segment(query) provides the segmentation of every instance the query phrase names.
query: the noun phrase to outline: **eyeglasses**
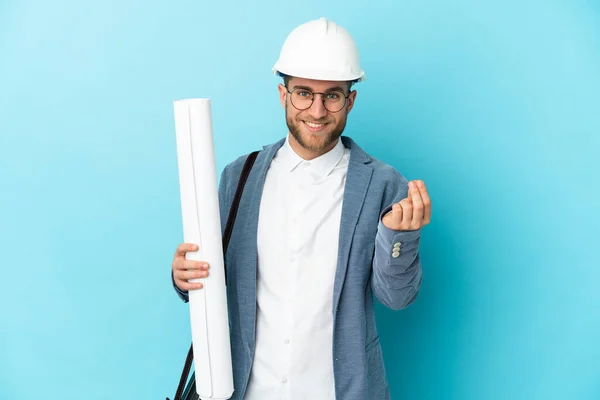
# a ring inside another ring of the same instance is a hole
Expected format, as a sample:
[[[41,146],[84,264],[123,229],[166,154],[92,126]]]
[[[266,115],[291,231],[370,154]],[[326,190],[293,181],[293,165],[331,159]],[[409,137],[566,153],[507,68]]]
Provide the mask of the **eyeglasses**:
[[[325,108],[330,112],[334,113],[340,111],[345,105],[349,95],[345,95],[342,91],[336,89],[324,92],[313,92],[310,90],[303,88],[296,88],[291,91],[286,87],[287,92],[291,95],[291,102],[294,107],[300,111],[305,110],[311,107],[314,101],[315,95],[320,94],[322,97],[322,101]]]

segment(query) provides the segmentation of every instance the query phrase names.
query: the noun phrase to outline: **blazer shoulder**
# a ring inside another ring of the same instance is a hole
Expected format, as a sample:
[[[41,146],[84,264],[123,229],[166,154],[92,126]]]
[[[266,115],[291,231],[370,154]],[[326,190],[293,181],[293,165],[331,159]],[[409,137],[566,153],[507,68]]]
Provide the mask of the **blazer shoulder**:
[[[225,166],[222,173],[225,178],[234,180],[234,182],[230,182],[230,184],[237,184],[237,180],[238,180],[244,165],[251,153],[258,152],[258,155],[255,163],[253,169],[259,168],[270,162],[276,151],[283,145],[285,138],[283,138],[276,142],[266,145],[261,148],[257,148],[252,151],[239,156]]]
[[[232,161],[225,165],[222,171],[221,176],[221,180],[225,181],[228,184],[236,184],[239,179],[241,172],[246,161],[251,153],[246,153],[236,158]]]
[[[223,170],[223,174],[227,174],[227,175],[231,174],[240,173],[246,160],[250,154],[251,153],[249,153],[239,156],[232,161],[225,165],[224,169]]]
[[[375,158],[371,157],[370,158],[369,166],[373,169],[372,182],[374,183],[373,187],[377,190],[381,191],[382,195],[381,211],[385,210],[394,203],[399,201],[408,195],[408,179],[395,168],[391,165]]]
[[[373,170],[373,177],[377,182],[386,184],[396,184],[399,186],[407,185],[408,181],[398,170],[391,165],[381,160],[374,157],[363,149],[350,137],[342,136],[342,139],[345,146],[351,150],[351,156],[355,161],[355,165],[364,163]]]
[[[383,181],[388,184],[402,186],[408,185],[408,181],[406,177],[401,173],[397,169],[391,165],[375,158],[371,157],[370,165],[373,169],[375,179]]]

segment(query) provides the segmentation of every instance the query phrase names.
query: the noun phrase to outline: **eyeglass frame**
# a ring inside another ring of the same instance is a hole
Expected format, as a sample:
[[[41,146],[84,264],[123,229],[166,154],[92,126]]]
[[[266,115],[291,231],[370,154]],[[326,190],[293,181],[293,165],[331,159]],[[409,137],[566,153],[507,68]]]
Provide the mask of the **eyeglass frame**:
[[[291,92],[287,86],[284,86],[289,94],[292,95],[294,91],[299,90],[303,90],[312,93],[312,99],[310,105],[307,107],[302,109],[297,107],[290,98],[290,102],[295,109],[302,111],[309,109],[314,103],[315,95],[320,94],[322,99],[323,106],[327,111],[332,113],[336,113],[342,110],[346,106],[348,99],[352,93],[352,92],[346,95],[343,90],[333,89],[332,92],[341,92],[344,98],[344,103],[339,110],[335,111],[330,111],[325,105],[325,100],[324,96],[329,93],[321,92],[313,92],[311,89],[299,87],[294,89]]]

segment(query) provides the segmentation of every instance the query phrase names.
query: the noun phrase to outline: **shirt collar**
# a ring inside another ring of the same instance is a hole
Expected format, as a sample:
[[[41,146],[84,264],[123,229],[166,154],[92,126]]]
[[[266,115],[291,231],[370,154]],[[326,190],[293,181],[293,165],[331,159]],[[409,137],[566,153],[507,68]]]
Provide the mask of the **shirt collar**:
[[[279,153],[282,157],[282,161],[285,167],[285,170],[291,172],[301,164],[306,164],[308,170],[322,176],[326,176],[330,174],[342,158],[344,154],[344,146],[342,142],[339,138],[334,148],[322,155],[311,160],[305,160],[296,153],[289,144],[289,136],[288,136]]]

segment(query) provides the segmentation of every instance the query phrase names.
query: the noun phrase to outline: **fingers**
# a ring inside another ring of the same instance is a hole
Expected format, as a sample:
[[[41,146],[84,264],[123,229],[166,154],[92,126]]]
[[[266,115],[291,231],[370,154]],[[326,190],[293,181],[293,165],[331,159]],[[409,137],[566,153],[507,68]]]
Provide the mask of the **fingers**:
[[[405,231],[412,230],[417,230],[430,223],[431,217],[431,200],[425,185],[423,181],[418,180],[408,182],[408,190],[407,197],[397,203],[393,204],[391,212],[387,213],[383,218],[382,222],[389,229]]]
[[[178,288],[183,291],[188,291],[201,289],[203,288],[203,284],[199,282],[197,283],[192,283],[175,279],[175,283]]]
[[[203,288],[203,284],[201,282],[193,281],[194,280],[205,278],[209,276],[208,268],[209,268],[208,264],[201,262],[190,262],[185,265],[192,268],[188,269],[173,269],[173,276],[175,283],[181,290],[186,291],[199,289]]]
[[[423,181],[418,181],[418,186],[423,203],[423,223],[425,224],[429,224],[431,219],[431,201],[427,190],[425,185]]]
[[[399,203],[395,203],[397,204],[393,204],[392,209],[391,218],[390,220],[393,225],[398,226],[402,223],[403,213],[403,209]]]
[[[174,271],[174,275],[175,279],[182,281],[186,281],[194,279],[199,279],[208,277],[208,271],[204,270],[190,270],[192,271],[184,270],[176,270],[178,271]]]
[[[199,247],[195,244],[191,243],[181,243],[177,248],[175,254],[176,257],[185,257],[185,256],[187,252],[197,251]]]
[[[209,268],[209,264],[203,261],[197,261],[181,259],[177,259],[179,260],[174,261],[173,266],[175,270],[206,270]]]
[[[413,206],[409,195],[409,197],[402,200],[399,203],[402,209],[402,215],[401,228],[405,230],[410,228],[412,221],[413,210]]]
[[[424,207],[422,197],[420,191],[418,187],[417,182],[413,181],[409,183],[409,192],[408,197],[411,198],[413,211],[412,215],[412,219],[410,223],[412,229],[416,229],[420,228],[423,221],[423,215]]]
[[[203,284],[194,280],[208,277],[209,264],[203,261],[188,260],[185,258],[187,253],[196,251],[199,249],[198,245],[191,243],[182,243],[177,247],[172,265],[174,282],[178,288],[184,291],[196,290],[203,288]]]

